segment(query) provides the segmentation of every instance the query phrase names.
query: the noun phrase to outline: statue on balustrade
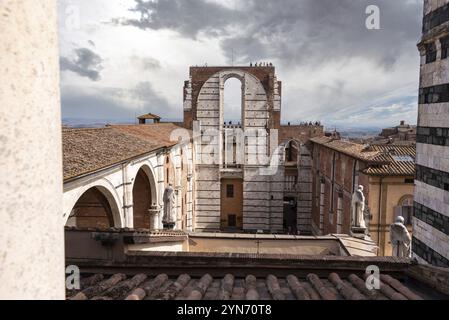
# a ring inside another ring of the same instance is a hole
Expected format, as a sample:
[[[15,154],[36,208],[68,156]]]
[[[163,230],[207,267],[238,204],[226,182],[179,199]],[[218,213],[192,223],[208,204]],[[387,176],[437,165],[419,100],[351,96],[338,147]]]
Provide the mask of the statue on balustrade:
[[[392,246],[392,255],[395,257],[407,258],[411,258],[411,237],[409,232],[407,228],[404,223],[404,219],[402,216],[398,216],[395,223],[390,226],[390,238]]]
[[[365,197],[363,192],[364,188],[362,185],[359,185],[357,190],[354,193],[352,197],[352,203],[351,201],[352,211],[353,227],[364,229],[366,228],[365,217],[364,218],[365,212]]]
[[[164,209],[163,220],[162,220],[164,227],[164,229],[168,229],[173,230],[175,226],[176,222],[175,198],[175,191],[173,188],[172,184],[169,184],[167,188],[165,190],[163,196]]]

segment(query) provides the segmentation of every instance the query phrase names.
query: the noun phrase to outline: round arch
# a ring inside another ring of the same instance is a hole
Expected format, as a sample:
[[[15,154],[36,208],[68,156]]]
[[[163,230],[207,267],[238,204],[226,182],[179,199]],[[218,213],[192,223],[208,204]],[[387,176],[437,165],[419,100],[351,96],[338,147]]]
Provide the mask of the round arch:
[[[413,206],[414,196],[410,194],[402,196],[398,202],[398,206]]]
[[[102,185],[93,185],[85,188],[80,194],[71,208],[70,213],[67,218],[66,225],[87,228],[96,228],[105,229],[113,227],[121,227],[123,223],[118,204],[112,192],[106,187]]]
[[[133,227],[137,229],[151,229],[151,218],[149,212],[151,208],[157,205],[157,192],[156,181],[151,167],[145,164],[138,169],[136,173],[131,186],[133,210]]]
[[[231,78],[235,78],[241,81],[242,85],[242,115],[241,120],[243,129],[245,126],[254,127],[262,127],[263,125],[253,119],[253,123],[247,123],[246,114],[246,110],[248,110],[267,113],[263,116],[259,116],[259,120],[264,118],[267,126],[269,120],[268,99],[267,92],[260,80],[252,74],[246,71],[237,69],[221,70],[213,75],[202,85],[198,96],[198,100],[203,95],[209,94],[211,85],[210,80],[213,79],[215,83],[217,78],[219,84],[215,87],[219,92],[219,98],[218,109],[220,115],[219,118],[219,123],[223,125],[224,119],[224,107],[223,103],[224,85],[227,80]],[[259,106],[261,102],[264,102],[263,107]]]
[[[298,140],[294,139],[290,139],[282,143],[282,149],[283,155],[282,153],[282,158],[284,162],[294,162],[292,161],[298,162],[300,158],[300,152],[303,145]],[[296,153],[290,148],[295,147],[296,147]],[[293,160],[293,159],[296,154],[296,160]]]
[[[405,225],[412,225],[413,221],[414,196],[410,194],[401,197],[397,205],[394,209],[394,221],[392,221],[392,223],[396,221],[397,216],[403,216]]]
[[[154,172],[151,166],[147,164],[143,164],[145,165],[140,166],[138,170],[136,172],[134,176],[131,187],[131,190],[133,190],[136,182],[136,178],[139,173],[140,172],[141,172],[145,173],[146,177],[148,180],[151,188],[151,192],[150,193],[152,201],[151,205],[157,206],[158,197],[156,180]]]
[[[232,78],[235,78],[241,81],[242,84],[246,83],[245,82],[245,74],[246,74],[250,75],[247,73],[234,71],[230,71],[230,72],[222,72],[222,74],[225,73],[222,76],[223,84],[228,80]]]

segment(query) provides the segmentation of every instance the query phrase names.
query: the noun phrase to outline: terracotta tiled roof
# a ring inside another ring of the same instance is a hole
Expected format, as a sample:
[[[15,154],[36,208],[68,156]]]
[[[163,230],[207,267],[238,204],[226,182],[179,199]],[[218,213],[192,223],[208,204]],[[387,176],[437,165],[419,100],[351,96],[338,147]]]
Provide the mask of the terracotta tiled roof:
[[[312,142],[329,148],[360,160],[368,162],[369,166],[368,168],[364,170],[364,173],[371,175],[408,176],[414,176],[415,172],[415,165],[416,147],[412,145],[364,145],[337,139],[330,137],[319,137],[310,139]]]
[[[415,146],[391,145],[373,145],[372,148],[381,153],[375,157],[375,161],[387,162],[388,164],[373,166],[371,166],[363,171],[369,175],[396,176],[415,176],[415,166],[416,148]]]
[[[169,147],[175,144],[169,140],[171,130],[179,127],[172,124],[154,124],[150,125],[118,126],[94,129],[62,129],[64,168],[63,166],[64,180],[70,179],[106,168],[110,166],[148,153],[164,147]]]
[[[74,300],[116,300],[120,299],[133,300],[223,300],[227,299],[236,300],[420,300],[428,298],[425,294],[389,275],[382,273],[380,290],[368,290],[363,275],[352,273],[344,277],[334,272],[326,275],[311,273],[300,276],[292,274],[285,276],[277,276],[273,274],[266,276],[255,276],[250,272],[245,276],[236,276],[231,273],[221,277],[213,277],[209,274],[194,276],[185,273],[174,277],[163,273],[153,276],[144,273],[128,276],[119,272],[112,275],[96,274],[83,277],[81,281],[81,291],[67,291],[68,298]]]
[[[150,113],[143,115],[138,117],[138,119],[147,120],[147,119],[149,120],[154,119],[158,120],[162,118],[161,117],[157,115]]]
[[[366,148],[364,145],[351,142],[330,137],[319,137],[310,139],[310,141],[316,144],[324,146],[360,160],[369,162],[376,161],[375,157],[379,155],[379,151],[374,150],[371,148]]]
[[[151,141],[157,141],[171,146],[175,144],[171,139],[171,135],[174,131],[179,129],[188,130],[174,123],[170,123],[160,123],[141,125],[112,125],[111,127],[123,133],[127,134],[132,135],[138,138]]]

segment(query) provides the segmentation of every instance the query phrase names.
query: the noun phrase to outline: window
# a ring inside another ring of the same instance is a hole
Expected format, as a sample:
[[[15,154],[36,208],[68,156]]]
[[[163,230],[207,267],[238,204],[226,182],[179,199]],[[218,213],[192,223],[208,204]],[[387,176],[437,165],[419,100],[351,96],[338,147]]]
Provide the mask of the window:
[[[395,209],[395,221],[398,216],[403,216],[405,225],[412,225],[413,211],[413,196],[408,196],[400,200],[399,205]]]
[[[230,184],[229,184],[226,186],[227,198],[234,198],[234,185]]]
[[[237,226],[236,221],[236,215],[228,215],[228,227],[235,227]]]
[[[435,43],[431,43],[426,45],[426,64],[431,63],[435,61],[436,61],[437,52]]]
[[[343,229],[343,194],[339,194],[338,198],[337,207],[337,234],[341,234]]]
[[[423,22],[423,33],[426,33],[433,28],[434,28],[448,21],[449,21],[449,4],[440,7],[434,10],[433,10],[424,17]]]
[[[423,88],[420,89],[420,102],[421,104],[425,104],[449,102],[449,84],[441,84],[443,85],[439,85]]]
[[[441,44],[441,59],[445,59],[449,57],[449,36],[446,36],[440,40]]]
[[[293,152],[292,148],[293,148],[292,142],[289,142],[289,143],[286,149],[286,157],[285,162],[289,162],[293,161]]]

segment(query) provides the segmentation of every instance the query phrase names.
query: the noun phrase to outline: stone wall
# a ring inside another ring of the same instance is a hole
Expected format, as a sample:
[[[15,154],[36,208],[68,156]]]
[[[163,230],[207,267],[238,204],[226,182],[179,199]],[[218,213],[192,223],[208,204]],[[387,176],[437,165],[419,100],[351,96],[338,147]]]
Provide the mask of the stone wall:
[[[354,190],[354,186],[363,185],[366,202],[369,202],[369,178],[360,172],[367,166],[366,162],[361,161],[342,153],[315,143],[313,144],[312,193],[312,222],[314,226],[314,233],[324,234],[335,233],[339,232],[348,234],[351,226],[351,201]]]
[[[449,266],[449,249],[446,245],[449,241],[449,234],[444,222],[449,218],[449,206],[447,205],[449,197],[449,160],[447,142],[449,138],[447,130],[449,126],[449,119],[447,110],[449,99],[449,65],[448,52],[449,18],[446,13],[449,8],[449,0],[425,0],[424,5],[424,21],[422,40],[418,45],[421,57],[420,80],[420,94],[418,114],[417,145],[417,169],[415,195],[415,208],[413,228],[413,249],[414,255],[419,261],[447,267]]]
[[[62,212],[62,177],[61,124],[59,82],[57,12],[56,0],[28,1],[5,0],[0,2],[0,106],[0,174],[2,181],[0,188],[2,199],[0,203],[0,267],[0,299],[64,299],[64,249]]]

